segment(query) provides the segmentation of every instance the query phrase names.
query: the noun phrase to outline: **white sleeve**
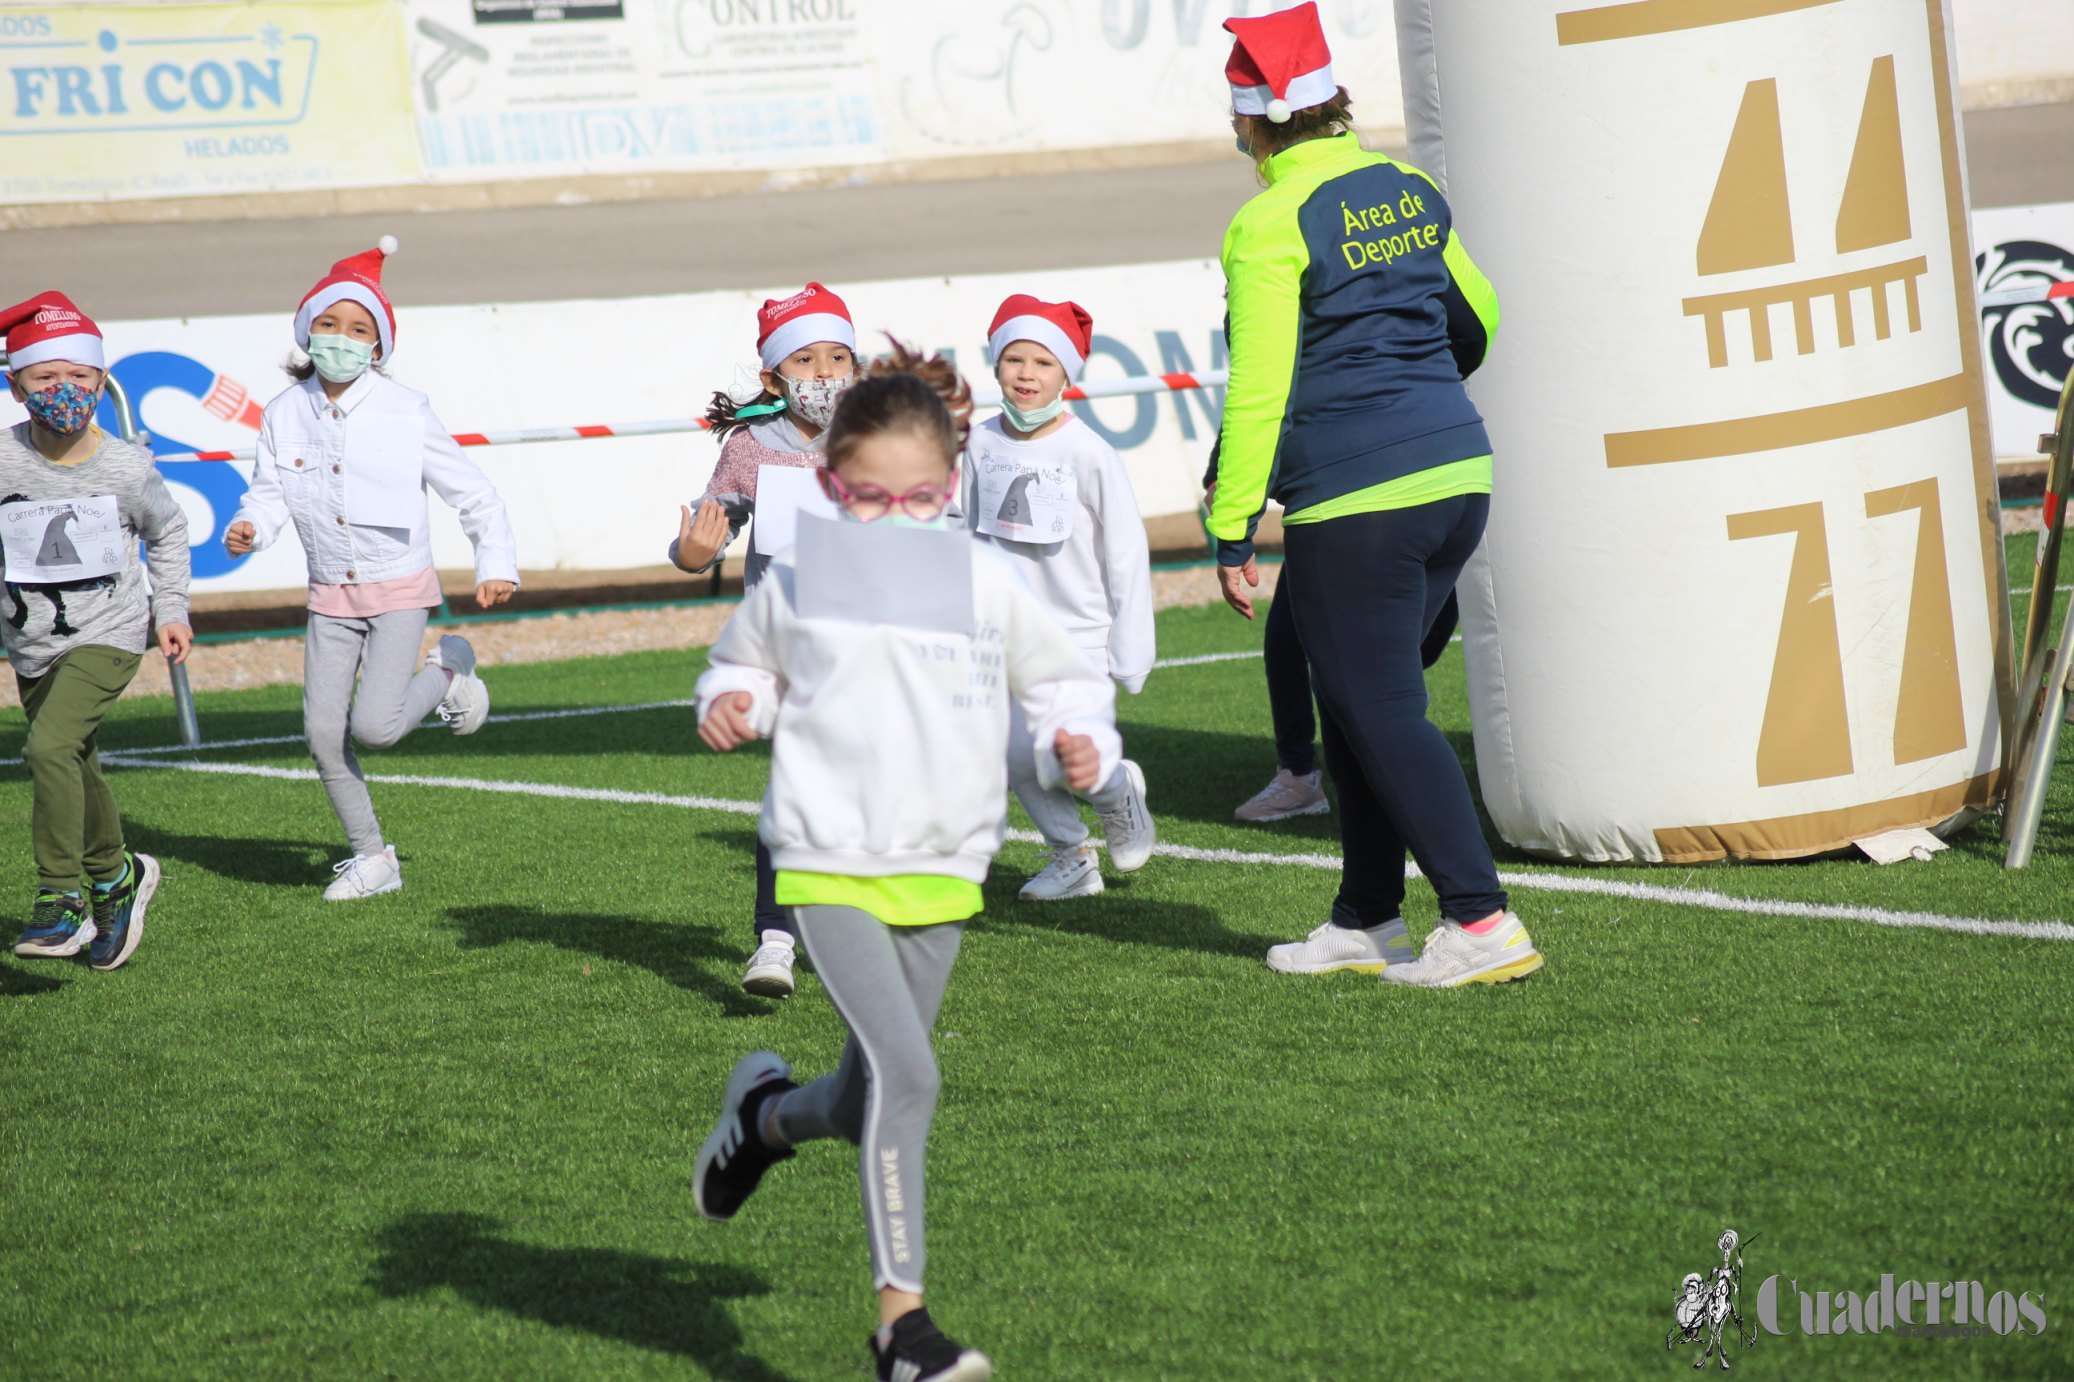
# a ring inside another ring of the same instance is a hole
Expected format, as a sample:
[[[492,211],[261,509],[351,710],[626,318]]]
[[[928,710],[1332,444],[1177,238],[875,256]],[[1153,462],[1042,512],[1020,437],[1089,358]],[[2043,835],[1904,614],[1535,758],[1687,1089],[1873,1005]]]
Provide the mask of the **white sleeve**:
[[[773,732],[785,684],[777,652],[782,642],[781,618],[787,612],[782,603],[781,581],[775,567],[735,612],[710,650],[708,668],[698,679],[695,690],[697,719],[702,724],[716,698],[736,692],[748,692],[753,699],[748,719],[758,736],[767,737]]]
[[[1010,616],[1006,628],[1006,667],[1009,689],[1022,707],[1033,734],[1039,783],[1049,788],[1066,785],[1054,750],[1059,731],[1089,736],[1100,756],[1097,782],[1107,782],[1122,758],[1122,742],[1114,721],[1115,691],[1110,679],[1096,672],[1034,593],[1018,580],[1008,580]]]
[[[276,447],[272,413],[263,414],[257,440],[255,459],[247,490],[232,521],[250,521],[255,529],[254,551],[264,550],[272,544],[289,517],[275,465]]]
[[[1105,442],[1097,469],[1099,480],[1099,552],[1111,621],[1108,647],[1111,677],[1131,694],[1139,693],[1157,657],[1147,532],[1123,461]]]
[[[423,471],[428,485],[455,510],[475,550],[477,584],[493,580],[519,582],[515,539],[503,501],[484,471],[464,454],[426,402],[419,403],[424,434]]]

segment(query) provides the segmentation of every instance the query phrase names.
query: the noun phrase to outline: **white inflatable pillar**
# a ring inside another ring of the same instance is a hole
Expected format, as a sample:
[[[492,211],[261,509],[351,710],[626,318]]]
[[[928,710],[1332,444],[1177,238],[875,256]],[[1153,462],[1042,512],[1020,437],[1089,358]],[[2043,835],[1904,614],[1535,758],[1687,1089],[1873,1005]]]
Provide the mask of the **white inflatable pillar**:
[[[1414,155],[1443,165],[1458,234],[1497,287],[1503,316],[1492,355],[1470,385],[1493,433],[1497,475],[1490,534],[1461,591],[1477,759],[1484,800],[1501,834],[1519,848],[1567,859],[1677,862],[1812,855],[1900,827],[1943,825],[1996,799],[2011,661],[1997,500],[1976,321],[1947,0],[1508,0],[1500,23],[1479,0],[1399,0],[1400,52]]]

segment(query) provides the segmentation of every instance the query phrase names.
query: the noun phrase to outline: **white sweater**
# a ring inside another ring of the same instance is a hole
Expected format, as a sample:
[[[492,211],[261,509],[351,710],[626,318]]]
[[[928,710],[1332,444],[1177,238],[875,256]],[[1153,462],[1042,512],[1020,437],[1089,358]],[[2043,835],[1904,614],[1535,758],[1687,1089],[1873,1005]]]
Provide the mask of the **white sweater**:
[[[962,504],[967,524],[979,538],[1014,559],[1028,582],[1080,646],[1091,651],[1106,651],[1109,674],[1131,694],[1139,692],[1156,658],[1148,544],[1144,524],[1122,459],[1098,433],[1070,413],[1060,430],[1031,442],[1009,438],[999,414],[973,430],[965,459]],[[1043,543],[985,535],[984,515],[978,511],[984,470],[990,463],[1037,471],[1060,468],[1074,476],[1076,493],[1071,530],[1063,540]]]
[[[717,696],[746,691],[754,698],[751,725],[773,740],[771,777],[759,830],[777,869],[875,877],[911,874],[947,875],[981,883],[1005,836],[1009,697],[1020,703],[1036,735],[1040,776],[1049,786],[1061,783],[1053,742],[1061,728],[1094,739],[1105,782],[1122,756],[1122,744],[1114,725],[1114,694],[999,552],[971,545],[977,635],[973,637],[800,617],[795,608],[792,557],[784,553],[727,624],[696,687],[701,721]]]

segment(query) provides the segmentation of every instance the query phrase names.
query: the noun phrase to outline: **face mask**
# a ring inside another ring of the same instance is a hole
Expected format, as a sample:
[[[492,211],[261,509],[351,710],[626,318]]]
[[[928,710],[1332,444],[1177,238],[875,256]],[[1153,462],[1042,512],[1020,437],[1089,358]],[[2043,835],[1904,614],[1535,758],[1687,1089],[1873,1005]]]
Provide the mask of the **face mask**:
[[[854,381],[852,377],[821,379],[801,379],[786,377],[785,383],[790,409],[802,419],[815,427],[825,429],[831,422],[840,399]]]
[[[23,398],[24,406],[34,421],[48,431],[65,436],[77,435],[92,421],[98,399],[98,390],[89,390],[67,380],[46,391],[29,393]]]
[[[1250,159],[1253,155],[1248,143],[1242,135],[1235,135],[1234,142],[1238,151]]]
[[[360,377],[370,367],[373,357],[374,344],[338,335],[312,336],[307,351],[318,374],[328,382],[348,383]]]
[[[1059,416],[1066,406],[1063,389],[1060,396],[1053,399],[1050,403],[1026,412],[1016,406],[1012,399],[1004,398],[1001,405],[1008,422],[1019,432],[1030,433]]]

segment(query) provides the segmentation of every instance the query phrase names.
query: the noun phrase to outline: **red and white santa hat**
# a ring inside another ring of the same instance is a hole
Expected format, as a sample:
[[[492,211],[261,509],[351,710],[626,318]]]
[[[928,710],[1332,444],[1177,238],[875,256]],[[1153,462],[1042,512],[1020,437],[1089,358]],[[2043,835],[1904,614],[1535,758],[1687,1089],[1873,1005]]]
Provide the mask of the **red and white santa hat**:
[[[0,331],[5,333],[8,371],[15,372],[39,363],[61,361],[105,370],[104,340],[97,326],[62,293],[51,289],[0,313]]]
[[[1332,72],[1331,57],[1316,4],[1309,0],[1304,4],[1259,17],[1227,19],[1222,26],[1236,36],[1225,70],[1236,115],[1265,116],[1275,124],[1285,123],[1294,111],[1324,104],[1336,95],[1338,87]]]
[[[1029,340],[1049,350],[1064,365],[1069,383],[1078,379],[1091,350],[1092,316],[1083,308],[1074,302],[1048,303],[1027,294],[1016,294],[1005,299],[998,309],[989,333],[989,349],[997,362],[1009,345],[1018,340]]]
[[[797,294],[782,300],[766,300],[758,314],[758,348],[762,367],[775,370],[786,358],[803,347],[826,341],[856,350],[856,334],[847,306],[840,297],[820,283],[810,282]]]
[[[393,308],[384,293],[380,283],[384,260],[399,249],[395,236],[381,236],[375,248],[338,261],[301,302],[294,321],[296,346],[308,350],[312,322],[330,307],[342,301],[352,301],[364,307],[374,317],[384,362],[394,357],[396,328]]]

